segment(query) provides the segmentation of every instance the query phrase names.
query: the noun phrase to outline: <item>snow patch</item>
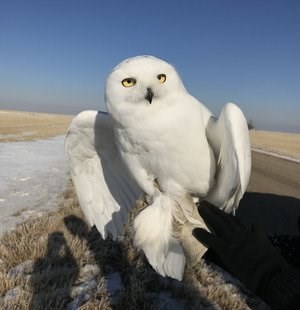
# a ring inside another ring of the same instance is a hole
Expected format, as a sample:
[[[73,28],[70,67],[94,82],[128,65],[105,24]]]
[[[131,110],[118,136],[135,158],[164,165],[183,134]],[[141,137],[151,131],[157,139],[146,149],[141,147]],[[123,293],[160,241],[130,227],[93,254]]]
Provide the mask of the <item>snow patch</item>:
[[[0,161],[1,165],[0,174],[0,234],[12,229],[19,223],[23,222],[30,216],[38,215],[56,206],[57,195],[65,189],[69,178],[69,167],[66,154],[64,148],[64,136],[59,136],[54,138],[43,140],[24,142],[10,142],[0,143]]]
[[[24,177],[19,179],[21,181],[27,181],[33,177]]]

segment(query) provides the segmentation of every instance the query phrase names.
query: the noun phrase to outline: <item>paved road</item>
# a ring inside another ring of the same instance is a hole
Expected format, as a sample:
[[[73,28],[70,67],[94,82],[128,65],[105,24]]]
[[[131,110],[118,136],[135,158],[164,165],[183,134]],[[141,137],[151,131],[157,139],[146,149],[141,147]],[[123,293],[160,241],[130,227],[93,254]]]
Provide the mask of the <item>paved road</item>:
[[[252,172],[250,181],[247,192],[240,204],[237,214],[245,223],[255,222],[263,226],[266,231],[270,233],[289,234],[295,234],[300,233],[298,225],[298,217],[300,223],[300,164],[286,160],[263,154],[252,152]]]

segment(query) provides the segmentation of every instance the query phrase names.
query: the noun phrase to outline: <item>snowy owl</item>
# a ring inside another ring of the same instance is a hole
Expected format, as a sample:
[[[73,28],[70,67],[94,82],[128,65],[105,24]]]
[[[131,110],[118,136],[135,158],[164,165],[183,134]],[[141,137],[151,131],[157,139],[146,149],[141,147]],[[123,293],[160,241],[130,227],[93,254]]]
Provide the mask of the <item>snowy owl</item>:
[[[124,233],[124,225],[127,221],[128,212],[142,193],[146,195],[149,205],[138,214],[134,221],[134,243],[137,248],[142,249],[153,268],[162,275],[182,280],[186,258],[181,241],[174,232],[174,222],[186,222],[204,226],[197,212],[194,201],[205,199],[227,212],[234,212],[248,185],[251,167],[251,151],[247,123],[241,110],[234,103],[229,103],[224,106],[218,119],[200,102],[188,93],[174,67],[164,61],[152,56],[137,56],[123,61],[113,69],[106,82],[105,97],[108,113],[93,111],[84,111],[75,117],[71,124],[66,137],[66,148],[70,161],[72,178],[81,208],[90,225],[95,225],[104,239],[109,235],[114,239]]]

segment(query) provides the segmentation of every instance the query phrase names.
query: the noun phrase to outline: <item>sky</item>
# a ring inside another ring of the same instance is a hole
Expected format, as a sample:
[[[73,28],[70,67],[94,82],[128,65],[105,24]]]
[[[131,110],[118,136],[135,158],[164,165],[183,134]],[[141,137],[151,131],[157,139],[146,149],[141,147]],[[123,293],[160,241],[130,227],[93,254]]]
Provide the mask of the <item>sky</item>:
[[[149,1],[91,0],[0,0],[0,109],[73,114],[89,109],[105,110],[104,93],[105,80],[110,72],[119,62],[128,57],[147,54],[161,58],[172,64],[179,73],[187,90],[210,109],[217,116],[226,102],[234,102],[241,108],[248,120],[252,120],[254,126],[258,129],[294,132],[300,133],[300,0],[248,0],[153,0]]]

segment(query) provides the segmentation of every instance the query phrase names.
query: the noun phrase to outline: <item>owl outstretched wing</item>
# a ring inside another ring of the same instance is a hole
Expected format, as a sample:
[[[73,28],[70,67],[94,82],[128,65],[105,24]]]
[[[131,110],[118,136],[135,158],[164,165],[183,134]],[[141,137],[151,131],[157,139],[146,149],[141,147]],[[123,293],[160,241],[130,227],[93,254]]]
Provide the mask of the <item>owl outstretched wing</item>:
[[[249,181],[251,169],[251,148],[248,128],[246,119],[240,109],[235,104],[229,103],[224,106],[218,119],[214,117],[210,117],[207,125],[206,132],[207,139],[213,150],[217,159],[218,159],[216,176],[214,188],[210,191],[208,195],[205,199],[227,212],[233,212],[238,206],[240,200],[246,190]]]
[[[94,111],[84,111],[77,115],[72,122],[67,133],[65,143],[65,147],[69,158],[71,169],[71,176],[80,205],[86,218],[91,226],[95,225],[104,239],[109,233],[115,240],[118,234],[123,234],[124,230],[124,225],[127,221],[128,212],[138,198],[141,192],[139,188],[131,177],[119,154],[116,144],[114,132],[110,116],[106,113]]]

